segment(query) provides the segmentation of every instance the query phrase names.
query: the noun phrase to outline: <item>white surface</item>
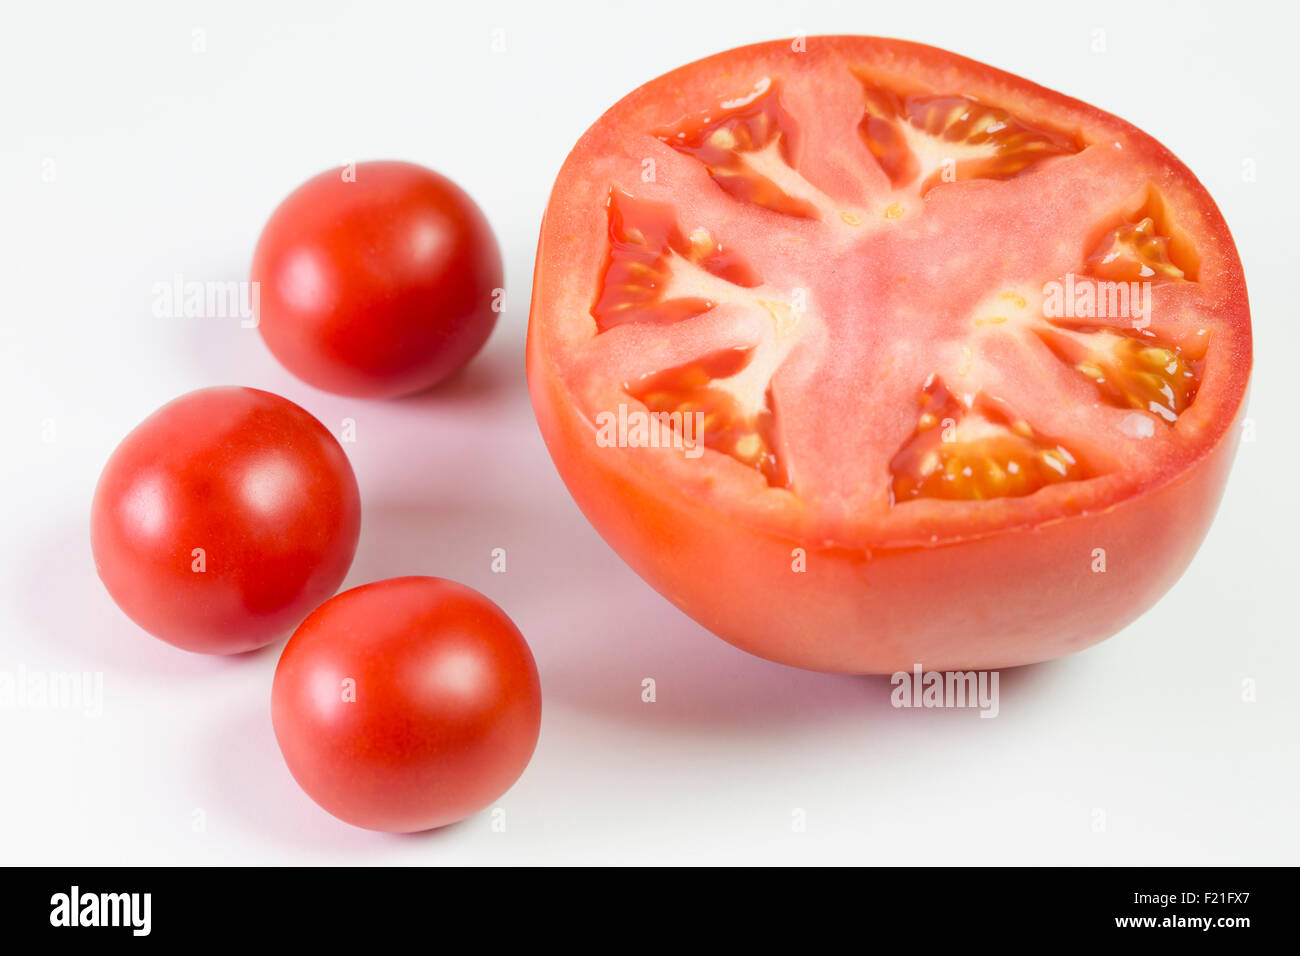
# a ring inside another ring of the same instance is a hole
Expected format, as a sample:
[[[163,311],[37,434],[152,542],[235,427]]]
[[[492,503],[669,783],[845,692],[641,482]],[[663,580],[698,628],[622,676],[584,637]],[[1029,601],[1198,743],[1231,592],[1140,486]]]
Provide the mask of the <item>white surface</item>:
[[[129,14],[103,4],[8,4],[0,34],[0,276],[5,294],[0,385],[7,426],[0,504],[0,669],[103,672],[103,714],[0,708],[0,863],[888,862],[1297,863],[1297,467],[1297,209],[1294,19],[1288,5],[972,4],[620,3],[590,14],[555,3],[368,3],[148,3]],[[642,583],[588,527],[558,479],[534,425],[521,371],[533,252],[548,189],[569,147],[597,115],[635,85],[694,58],[757,39],[835,32],[901,36],[969,54],[1116,112],[1160,138],[1192,167],[1222,207],[1247,267],[1258,346],[1251,412],[1256,439],[1243,445],[1217,522],[1187,575],[1153,611],[1117,637],[1074,658],[1002,674],[1001,715],[890,709],[886,679],[816,676],[752,659],[709,635]],[[88,502],[100,468],[119,438],[159,404],[192,388],[225,382],[258,385],[299,401],[334,429],[345,416],[359,423],[351,455],[364,493],[363,537],[347,586],[407,572],[447,575],[479,588],[505,607],[532,643],[543,677],[545,723],[531,768],[503,799],[507,830],[493,833],[488,812],[435,834],[397,838],[352,829],[318,810],[288,777],[269,727],[268,693],[279,646],[235,660],[188,656],[141,633],[115,607],[95,577],[87,543]],[[453,176],[485,207],[507,254],[507,313],[484,355],[447,390],[400,403],[357,402],[312,391],[279,369],[254,332],[225,319],[155,319],[150,312],[155,281],[243,279],[259,228],[277,201],[310,173],[364,158],[409,158]],[[508,573],[489,572],[490,548],[507,548]],[[658,680],[658,703],[641,703],[642,678]],[[1258,702],[1241,701],[1245,679],[1258,681]],[[794,810],[806,811],[807,832],[792,831]],[[1094,30],[1105,30],[1107,52],[1093,52]],[[1242,181],[1244,160],[1256,162],[1257,181]]]

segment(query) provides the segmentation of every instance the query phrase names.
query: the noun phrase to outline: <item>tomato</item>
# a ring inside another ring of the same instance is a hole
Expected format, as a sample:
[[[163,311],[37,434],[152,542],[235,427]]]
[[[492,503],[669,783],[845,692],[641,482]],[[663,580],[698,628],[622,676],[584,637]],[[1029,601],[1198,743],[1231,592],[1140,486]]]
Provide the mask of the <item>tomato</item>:
[[[486,342],[495,324],[502,281],[502,257],[487,220],[471,198],[447,178],[414,164],[384,161],[320,173],[291,193],[271,215],[256,246],[250,275],[258,288],[258,327],[271,352],[292,374],[323,390],[353,396],[389,398],[418,392],[438,384],[467,363]]]
[[[179,648],[204,653],[236,653],[258,648],[289,633],[319,602],[336,592],[351,564],[359,536],[360,502],[355,476],[340,445],[321,423],[297,405],[277,395],[251,388],[219,387],[193,391],[166,404],[134,429],[112,453],[99,479],[92,502],[91,543],[98,574],[117,605],[144,630]]]
[[[402,577],[363,585],[332,598],[307,618],[287,643],[277,667],[272,690],[272,715],[276,738],[293,777],[315,802],[341,820],[363,828],[393,832],[420,831],[456,822],[490,805],[516,781],[528,763],[539,737],[541,701],[537,669],[525,639],[504,612],[481,594],[456,582],[430,577]]]
[[[528,336],[528,382],[539,425],[559,472],[588,519],[637,572],[697,621],[743,649],[793,666],[844,672],[1003,667],[1056,658],[1108,637],[1149,608],[1184,571],[1211,523],[1234,455],[1252,361],[1249,313],[1241,263],[1219,210],[1189,170],[1149,135],[1100,110],[969,59],[913,43],[864,37],[818,37],[738,48],[691,64],[650,82],[614,105],[580,140],[560,171],[541,228]]]

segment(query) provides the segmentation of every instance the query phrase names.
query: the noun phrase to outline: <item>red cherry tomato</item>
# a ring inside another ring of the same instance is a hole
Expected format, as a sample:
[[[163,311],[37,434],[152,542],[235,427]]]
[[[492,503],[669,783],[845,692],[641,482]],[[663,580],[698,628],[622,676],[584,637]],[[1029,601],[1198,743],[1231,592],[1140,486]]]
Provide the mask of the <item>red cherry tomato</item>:
[[[510,787],[526,767],[538,739],[541,709],[539,680],[533,657],[519,630],[498,606],[467,586],[433,577],[402,577],[350,589],[328,601],[306,619],[287,643],[277,667],[272,690],[272,716],[276,738],[293,777],[312,799],[337,818],[363,828],[393,832],[420,831],[456,822],[488,806]]]
[[[203,653],[236,653],[260,647],[291,631],[313,607],[336,591],[351,565],[359,534],[360,504],[355,476],[338,441],[307,411],[277,395],[251,388],[219,387],[189,392],[162,407],[131,432],[113,452],[102,473],[92,502],[91,543],[98,574],[118,606],[145,630],[175,646]]]
[[[464,365],[486,342],[496,321],[496,301],[502,281],[502,258],[488,222],[471,198],[447,178],[423,167],[403,162],[358,163],[354,179],[335,169],[316,176],[295,190],[272,214],[259,239],[252,265],[252,279],[259,284],[259,329],[270,350],[289,371],[313,386],[339,394],[385,398],[414,393],[437,384]]]

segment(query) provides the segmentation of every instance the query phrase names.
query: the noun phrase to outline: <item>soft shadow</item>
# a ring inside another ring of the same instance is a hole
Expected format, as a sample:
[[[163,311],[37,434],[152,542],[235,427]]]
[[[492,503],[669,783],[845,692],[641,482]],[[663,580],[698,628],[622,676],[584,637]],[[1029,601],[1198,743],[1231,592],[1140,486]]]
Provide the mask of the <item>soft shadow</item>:
[[[279,844],[288,844],[305,851],[337,850],[351,847],[373,851],[375,843],[368,833],[337,820],[315,805],[293,780],[276,744],[270,718],[269,693],[260,699],[260,705],[245,706],[215,722],[213,735],[207,746],[209,758],[203,762],[211,776],[209,789],[218,799],[212,810],[221,815],[242,818],[248,826]]]
[[[340,821],[314,803],[294,780],[278,748],[269,712],[269,695],[251,698],[220,721],[208,745],[209,757],[201,762],[211,777],[209,790],[218,798],[212,809],[222,816],[236,817],[277,844],[308,852],[325,860],[340,852],[366,857],[382,855],[385,845],[418,842],[436,847],[440,841],[452,838],[460,827],[459,823],[410,834],[390,834],[362,829]]]
[[[583,587],[575,598],[572,577],[563,571],[535,591],[528,603],[529,636],[542,668],[547,703],[640,727],[646,726],[648,710],[642,698],[643,680],[655,680],[654,727],[674,734],[725,733],[800,735],[821,724],[850,722],[886,726],[892,721],[965,721],[974,715],[963,709],[894,708],[891,703],[892,684],[889,675],[853,676],[815,673],[763,660],[730,646],[681,612],[627,569],[598,539],[570,543],[581,555]],[[1045,692],[1063,672],[1058,661],[999,671],[999,710],[1016,709]]]
[[[449,406],[480,402],[486,399],[515,401],[520,393],[526,393],[523,352],[515,343],[501,340],[494,334],[485,347],[464,366],[442,382],[418,393],[394,400],[405,405],[418,407],[422,405]]]

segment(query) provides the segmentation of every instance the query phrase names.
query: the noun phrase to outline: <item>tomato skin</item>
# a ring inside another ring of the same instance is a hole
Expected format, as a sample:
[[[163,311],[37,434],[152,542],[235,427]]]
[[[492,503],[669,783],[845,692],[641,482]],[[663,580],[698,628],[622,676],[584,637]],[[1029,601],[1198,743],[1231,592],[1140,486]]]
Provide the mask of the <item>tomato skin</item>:
[[[544,375],[530,346],[530,389],[547,447],[568,490],[593,527],[642,578],[700,624],[742,650],[776,662],[823,672],[889,674],[921,666],[938,670],[993,669],[1042,662],[1080,651],[1109,637],[1150,609],[1184,572],[1206,534],[1221,498],[1238,442],[1237,421],[1207,455],[1173,481],[1105,511],[935,547],[861,548],[826,546],[739,523],[691,495],[671,493],[635,463],[597,446],[590,425]],[[806,553],[805,572],[791,573],[797,548]],[[1095,548],[1104,550],[1105,571],[1097,571]]]
[[[418,392],[438,384],[468,362],[486,342],[497,320],[493,302],[503,278],[500,250],[486,218],[470,197],[450,180],[424,167],[402,162],[381,161],[356,164],[354,181],[345,181],[338,169],[318,174],[291,193],[270,216],[255,250],[250,276],[259,288],[259,329],[272,354],[295,376],[322,390],[359,397],[391,398]]]
[[[456,582],[430,577],[403,577],[371,583],[347,591],[326,602],[302,623],[283,651],[272,686],[272,718],[277,740],[293,777],[310,797],[333,816],[358,827],[387,832],[414,832],[448,825],[485,808],[508,790],[526,768],[540,735],[541,697],[537,669],[525,639],[504,612],[481,594]]]
[[[143,629],[174,646],[199,653],[230,654],[259,648],[289,633],[315,605],[336,591],[350,567],[359,536],[360,500],[354,473],[338,441],[307,411],[278,395],[246,387],[214,387],[188,393],[163,406],[128,434],[112,453],[97,484],[91,508],[91,544],[97,572],[116,604]]]

